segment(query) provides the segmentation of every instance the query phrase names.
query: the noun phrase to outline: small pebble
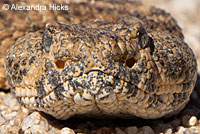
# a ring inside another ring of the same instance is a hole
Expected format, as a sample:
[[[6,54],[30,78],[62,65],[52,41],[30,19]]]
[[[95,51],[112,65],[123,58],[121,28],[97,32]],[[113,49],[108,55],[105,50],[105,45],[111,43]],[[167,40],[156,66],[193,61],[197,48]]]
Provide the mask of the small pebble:
[[[33,112],[33,113],[24,119],[22,123],[22,130],[24,131],[34,125],[39,123],[38,116],[40,116],[38,112]]]
[[[178,133],[182,133],[187,129],[182,126],[181,126],[179,127],[178,128]]]
[[[31,131],[28,129],[24,131],[24,134],[31,134]]]
[[[33,125],[32,127],[31,125],[30,132],[33,134],[37,134],[35,133],[40,134],[45,134],[43,133],[48,132],[42,127],[44,126],[38,125]]]
[[[172,126],[169,124],[157,124],[155,127],[155,132],[157,133],[166,132],[166,130],[171,129],[172,129]]]
[[[137,134],[138,130],[138,128],[134,126],[133,127],[129,127],[125,129],[125,132],[128,134]]]
[[[169,128],[165,130],[164,133],[165,134],[172,134],[173,132],[172,128]]]
[[[16,116],[17,114],[17,112],[14,112],[6,114],[3,116],[8,120],[9,120]]]
[[[117,127],[115,129],[116,134],[126,134],[124,131]]]
[[[14,126],[15,124],[15,120],[10,120],[10,125]]]
[[[0,125],[1,125],[7,120],[3,119],[5,118],[1,116],[1,115],[0,113]]]
[[[186,115],[182,118],[182,122],[183,126],[188,127],[196,125],[196,124],[198,120],[196,116],[192,116]]]
[[[6,109],[6,106],[4,105],[0,105],[0,110],[2,111]]]
[[[75,134],[75,132],[71,129],[66,127],[61,129],[61,134]]]
[[[152,129],[152,128],[148,126],[143,126],[145,127],[139,128],[139,132],[136,134],[155,134],[155,133]]]
[[[113,131],[109,128],[107,127],[103,127],[99,129],[94,133],[97,134],[103,134],[101,133],[105,134],[103,133],[108,134],[113,133],[110,131]]]
[[[175,130],[178,126],[182,125],[181,124],[181,120],[177,119],[174,120],[169,123]]]

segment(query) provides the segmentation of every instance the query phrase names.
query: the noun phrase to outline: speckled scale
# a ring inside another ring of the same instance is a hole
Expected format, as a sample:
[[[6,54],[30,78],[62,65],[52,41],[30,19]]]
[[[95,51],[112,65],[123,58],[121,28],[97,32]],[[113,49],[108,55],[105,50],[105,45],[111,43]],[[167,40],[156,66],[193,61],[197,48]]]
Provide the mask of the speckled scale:
[[[141,2],[129,1],[122,0],[116,1],[109,0],[107,1],[95,1],[95,3],[91,2],[74,2],[72,1],[64,3],[71,7],[67,12],[60,10],[53,12],[45,14],[39,11],[34,11],[34,15],[32,12],[25,12],[21,13],[20,11],[9,10],[8,12],[1,11],[2,19],[1,33],[1,37],[0,45],[1,43],[0,55],[1,61],[0,66],[1,70],[3,70],[5,62],[4,58],[7,52],[7,50],[19,37],[24,36],[26,32],[32,32],[43,29],[47,23],[51,22],[54,23],[60,23],[60,22],[68,24],[76,23],[81,23],[87,21],[110,21],[115,22],[119,20],[123,16],[131,15],[136,17],[140,19],[144,22],[144,27],[147,31],[154,30],[159,30],[171,33],[179,38],[183,39],[182,31],[173,17],[168,13],[161,9],[153,7],[147,8],[142,6]],[[110,23],[109,29],[118,29],[120,36],[122,36],[131,30],[129,29],[124,29],[124,25],[129,25],[137,19],[125,19],[120,22],[123,24],[119,24],[114,27]],[[104,25],[108,22],[103,23],[86,25],[86,31],[91,31],[91,30],[103,33],[104,32],[103,28],[108,27]],[[48,51],[49,47],[51,43],[47,43],[51,41],[49,34],[45,34],[44,38],[46,42],[35,43],[35,47],[42,46]],[[68,27],[64,27],[60,26],[61,31],[69,31],[68,34],[70,36],[75,36],[79,29],[79,27],[76,27],[76,31],[69,26]],[[6,80],[4,71],[0,79],[0,84],[1,88],[4,88],[6,84],[5,80]],[[62,51],[60,57],[66,56],[70,55],[68,51]],[[23,5],[30,5],[31,2],[24,1]],[[125,36],[126,40],[131,40],[130,36]],[[53,34],[47,28],[45,32]],[[20,5],[20,1],[15,1],[16,4]],[[30,45],[26,45],[28,46],[24,49],[30,49]],[[98,29],[88,29],[88,28],[96,27]],[[33,4],[40,4],[40,2],[38,1]],[[32,37],[34,41],[38,37]],[[59,2],[55,1],[54,4],[59,4]],[[1,0],[0,4],[5,4]],[[23,53],[18,54],[23,57]],[[101,39],[103,43],[103,41],[108,39]],[[11,16],[15,13],[15,17]],[[86,43],[89,45],[93,43]],[[99,29],[100,26],[103,29]],[[132,32],[133,35],[136,32]],[[77,57],[81,57],[79,54]],[[82,24],[82,29],[84,26]],[[60,44],[65,44],[64,42]],[[135,25],[135,23],[132,24]]]
[[[129,117],[136,116],[144,118],[157,118],[172,114],[182,109],[188,101],[196,80],[196,61],[191,49],[178,37],[162,31],[149,31],[145,29],[145,24],[140,20],[136,18],[128,16],[122,18],[114,23],[112,22],[101,21],[67,25],[63,24],[48,24],[45,29],[36,32],[30,33],[19,39],[10,49],[6,57],[6,71],[9,82],[12,87],[12,92],[19,98],[19,102],[29,108],[45,112],[59,119],[66,119],[77,114],[91,116],[91,113],[97,116],[105,115],[122,116],[127,116]]]

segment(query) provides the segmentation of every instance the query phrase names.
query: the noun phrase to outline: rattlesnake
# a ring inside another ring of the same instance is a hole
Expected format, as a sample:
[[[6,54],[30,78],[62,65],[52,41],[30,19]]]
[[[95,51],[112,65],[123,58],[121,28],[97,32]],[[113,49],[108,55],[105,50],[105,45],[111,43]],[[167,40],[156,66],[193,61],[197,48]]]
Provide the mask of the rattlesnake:
[[[93,4],[89,3],[73,3],[69,4],[69,13],[61,12],[65,19],[61,22],[56,19],[56,23],[47,23],[46,27],[38,26],[30,31],[24,36],[19,38],[10,48],[6,56],[5,69],[7,75],[7,79],[11,88],[11,92],[15,95],[20,103],[31,110],[36,110],[45,112],[59,119],[66,119],[74,115],[99,116],[110,116],[131,117],[135,116],[149,119],[158,118],[176,113],[182,109],[188,101],[194,87],[196,81],[197,69],[197,65],[195,57],[192,51],[185,42],[180,28],[169,14],[162,10],[154,7],[146,9],[137,3],[124,1],[109,2],[99,1]],[[80,10],[78,14],[76,9]],[[73,22],[78,24],[72,24]]]

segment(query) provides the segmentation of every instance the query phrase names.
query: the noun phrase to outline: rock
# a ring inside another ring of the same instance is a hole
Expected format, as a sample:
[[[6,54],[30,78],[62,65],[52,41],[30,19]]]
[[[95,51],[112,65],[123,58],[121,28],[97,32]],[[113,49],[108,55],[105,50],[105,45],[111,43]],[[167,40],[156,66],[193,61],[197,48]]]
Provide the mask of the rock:
[[[182,133],[187,129],[182,126],[181,126],[179,127],[178,128],[178,133]]]
[[[30,127],[30,132],[34,134],[37,134],[35,133],[40,134],[44,134],[46,131],[43,127],[42,125],[34,125]]]
[[[66,127],[61,129],[61,134],[75,134],[75,132],[71,129]]]
[[[138,130],[138,128],[134,126],[133,127],[129,127],[125,129],[125,132],[128,134],[137,134]]]
[[[4,117],[2,117],[1,113],[0,116],[0,125],[1,125],[6,121]]]
[[[34,112],[31,114],[23,120],[22,127],[22,132],[29,134],[29,133],[34,134],[44,134],[48,133],[59,134],[75,134],[75,133],[72,129],[65,127],[61,129],[59,129],[59,126],[55,124],[55,126],[52,126],[47,118],[43,117],[39,112]]]
[[[13,113],[8,113],[3,116],[8,120],[12,119],[13,118],[17,115],[17,112],[11,112]]]
[[[33,113],[23,120],[22,125],[22,130],[24,131],[32,126],[36,124],[39,124],[40,120],[39,122],[40,118],[40,116],[38,112],[33,112]]]
[[[164,133],[165,134],[172,134],[173,132],[172,128],[169,128],[165,130]]]
[[[119,128],[118,127],[116,128],[115,129],[116,134],[127,134]]]
[[[175,131],[177,127],[181,125],[181,120],[177,119],[174,120],[169,123],[173,128]]]
[[[140,128],[138,133],[136,134],[155,134],[155,133],[152,129],[152,128],[148,126],[143,126],[145,127]]]
[[[169,124],[157,124],[155,128],[155,132],[157,133],[166,132],[168,129],[168,131],[172,130],[172,126]]]
[[[194,126],[197,122],[198,121],[196,116],[192,116],[186,115],[182,118],[182,124],[186,127]]]

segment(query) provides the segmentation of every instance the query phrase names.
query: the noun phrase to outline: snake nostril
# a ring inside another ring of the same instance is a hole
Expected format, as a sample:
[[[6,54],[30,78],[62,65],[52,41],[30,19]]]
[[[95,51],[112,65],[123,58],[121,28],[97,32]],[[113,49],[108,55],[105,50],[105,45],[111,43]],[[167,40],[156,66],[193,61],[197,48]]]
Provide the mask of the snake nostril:
[[[125,65],[129,67],[130,68],[132,68],[136,62],[136,61],[133,57],[128,59],[127,59],[125,63]]]
[[[65,63],[65,61],[61,60],[56,60],[55,63],[58,69],[64,69]]]

